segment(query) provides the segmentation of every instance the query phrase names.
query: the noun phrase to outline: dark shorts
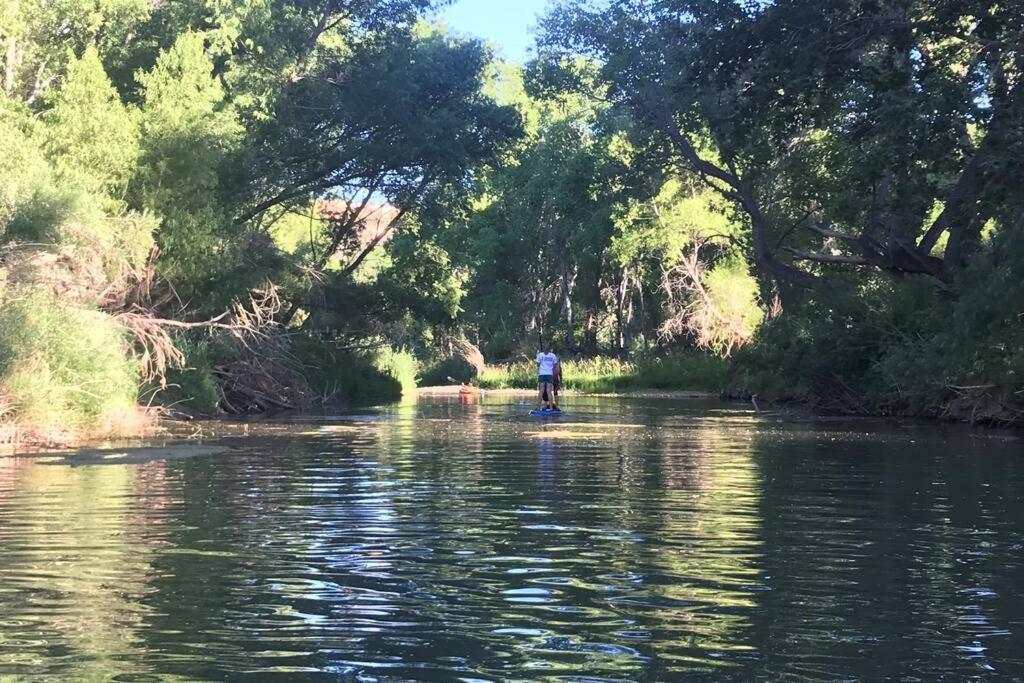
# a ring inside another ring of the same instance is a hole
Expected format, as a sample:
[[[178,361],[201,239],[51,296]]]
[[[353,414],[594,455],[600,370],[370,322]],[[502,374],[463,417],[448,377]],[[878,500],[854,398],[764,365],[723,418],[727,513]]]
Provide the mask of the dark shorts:
[[[538,384],[553,384],[553,375],[540,375],[538,379]]]

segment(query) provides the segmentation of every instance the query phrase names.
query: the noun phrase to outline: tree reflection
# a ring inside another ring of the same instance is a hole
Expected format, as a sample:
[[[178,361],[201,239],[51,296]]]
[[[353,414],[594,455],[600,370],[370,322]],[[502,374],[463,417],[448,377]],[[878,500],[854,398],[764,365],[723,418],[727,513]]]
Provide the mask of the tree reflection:
[[[675,680],[696,674],[712,678],[891,678],[1024,671],[1014,639],[1024,609],[1019,529],[1024,527],[1024,504],[1015,493],[1023,475],[1009,445],[979,458],[977,446],[895,431],[875,436],[768,423],[734,411],[684,404],[573,399],[570,416],[540,423],[508,399],[485,397],[475,405],[441,400],[405,404],[319,427],[300,426],[275,437],[234,440],[231,455],[138,466],[55,467],[24,459],[0,461],[0,674],[63,674],[69,678],[154,675],[194,680],[277,674],[423,679],[587,676],[593,678]]]
[[[107,677],[112,672],[143,672],[146,668],[138,663],[140,636],[146,617],[143,600],[151,589],[152,557],[163,533],[150,511],[164,500],[163,472],[161,463],[143,467],[105,466],[74,468],[36,464],[26,459],[8,459],[1,470],[4,495],[0,516],[0,578],[0,674],[73,671],[76,679]],[[145,490],[146,504],[136,496]]]

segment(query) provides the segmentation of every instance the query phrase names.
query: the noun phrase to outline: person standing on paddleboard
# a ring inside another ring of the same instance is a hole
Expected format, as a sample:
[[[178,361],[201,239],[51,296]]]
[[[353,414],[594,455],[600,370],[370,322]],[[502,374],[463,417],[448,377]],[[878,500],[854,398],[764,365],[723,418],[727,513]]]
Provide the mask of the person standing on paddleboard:
[[[546,351],[538,354],[536,360],[538,364],[538,386],[540,402],[544,409],[557,410],[557,401],[554,390],[555,381],[554,380],[559,362],[558,356],[554,353],[551,345],[549,344]]]

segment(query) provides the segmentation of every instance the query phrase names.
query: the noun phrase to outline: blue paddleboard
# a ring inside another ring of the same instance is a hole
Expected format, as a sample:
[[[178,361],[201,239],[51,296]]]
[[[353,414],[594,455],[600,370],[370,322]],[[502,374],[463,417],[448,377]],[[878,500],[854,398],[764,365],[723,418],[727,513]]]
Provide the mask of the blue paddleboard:
[[[530,410],[530,416],[556,416],[564,414],[562,410],[540,409]]]

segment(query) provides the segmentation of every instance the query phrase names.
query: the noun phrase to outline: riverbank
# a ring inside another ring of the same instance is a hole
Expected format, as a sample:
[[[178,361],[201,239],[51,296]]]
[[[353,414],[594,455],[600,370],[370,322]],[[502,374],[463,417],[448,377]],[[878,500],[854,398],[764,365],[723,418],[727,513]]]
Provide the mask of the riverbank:
[[[567,390],[559,395],[569,397],[664,399],[681,400],[688,399],[714,400],[721,397],[717,392],[674,390],[637,389],[619,392],[596,393]],[[511,396],[536,397],[537,389],[503,388],[505,389],[479,389],[467,395],[488,396]],[[459,386],[434,386],[430,387],[421,387],[416,390],[417,395],[426,396],[453,396],[466,395]]]
[[[53,434],[44,435],[28,431],[22,431],[20,440],[13,439],[14,431],[10,425],[0,430],[0,457],[50,455],[73,458],[68,464],[118,464],[121,452],[127,454],[125,462],[134,462],[141,457],[167,459],[158,455],[140,455],[136,452],[200,445],[221,440],[297,436],[306,436],[328,430],[360,431],[367,427],[366,420],[376,421],[377,412],[383,405],[357,415],[342,413],[298,413],[264,416],[181,419],[164,417],[154,420],[146,431],[133,434],[91,434],[86,437],[55,439]],[[1020,439],[1023,435],[1019,428],[972,425],[966,422],[909,416],[827,413],[810,409],[807,404],[793,403],[769,406],[741,399],[731,400],[715,392],[671,390],[634,390],[626,392],[599,394],[570,391],[563,395],[568,399],[589,399],[675,401],[719,401],[724,405],[782,424],[828,424],[859,425],[857,429],[880,425],[936,429],[945,434],[973,434],[983,438]],[[502,397],[535,400],[536,390],[518,389],[492,389],[461,397],[469,401],[487,397],[500,403]],[[460,399],[460,386],[431,386],[417,388],[412,396],[428,399]]]
[[[633,361],[601,356],[582,359],[567,359],[562,362],[564,391],[592,395],[620,395],[638,392],[681,392],[685,394],[719,395],[728,382],[729,368],[728,362],[712,355],[699,353],[675,353],[667,355],[644,358]],[[536,390],[536,362],[524,359],[512,362],[488,365],[473,384],[487,390],[503,389]]]
[[[238,417],[204,417],[193,419],[163,417],[153,418],[146,428],[131,432],[44,432],[15,428],[12,424],[0,428],[0,457],[46,453],[60,454],[81,451],[93,452],[165,447],[172,444],[197,443],[213,439],[278,436],[294,430],[304,422],[292,416],[279,415],[275,417],[264,416]]]
[[[158,436],[164,432],[161,415],[158,410],[139,407],[120,411],[95,424],[85,425],[34,422],[26,420],[11,420],[0,422],[0,456],[22,452],[26,450],[35,451],[46,449],[55,450],[77,448],[90,444],[115,441],[137,441]]]

